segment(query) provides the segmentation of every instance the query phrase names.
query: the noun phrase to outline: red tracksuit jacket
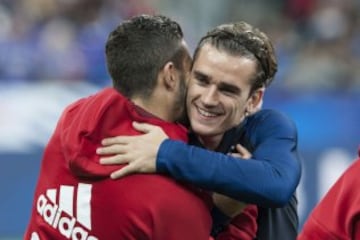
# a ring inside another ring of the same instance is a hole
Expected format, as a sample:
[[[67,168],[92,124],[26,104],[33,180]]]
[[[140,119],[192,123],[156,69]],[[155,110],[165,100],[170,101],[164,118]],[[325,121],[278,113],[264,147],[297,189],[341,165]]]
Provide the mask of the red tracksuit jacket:
[[[359,150],[359,157],[343,174],[314,209],[305,223],[303,229],[299,235],[298,240],[360,240],[360,148]]]
[[[37,186],[35,192],[31,218],[25,234],[25,239],[39,240],[52,239],[112,240],[116,239],[127,240],[155,239],[160,240],[208,240],[211,227],[211,219],[208,206],[202,198],[196,193],[175,181],[162,175],[149,175],[137,174],[115,181],[109,178],[109,174],[120,166],[103,166],[99,164],[99,158],[95,152],[102,138],[119,135],[132,135],[139,134],[131,127],[132,121],[146,122],[161,126],[170,138],[187,141],[187,132],[182,126],[164,121],[145,113],[113,89],[107,88],[94,95],[80,100],[67,107],[62,115],[52,136],[45,150]]]
[[[138,134],[131,126],[132,121],[146,122],[161,126],[171,138],[186,141],[187,137],[187,132],[181,125],[166,122],[154,117],[137,107],[113,89],[108,88],[92,96],[80,100],[67,107],[60,119],[54,133],[45,150],[37,187],[35,193],[31,218],[25,234],[25,239],[86,239],[90,240],[99,239],[169,239],[192,239],[196,240],[209,239],[211,220],[209,214],[209,203],[204,201],[207,197],[192,188],[193,192],[173,180],[161,175],[134,175],[115,181],[108,178],[109,174],[119,166],[103,166],[99,164],[99,157],[94,153],[102,138],[121,134],[128,135]],[[252,239],[257,229],[256,220],[256,209],[252,206],[246,209],[243,214],[235,218],[229,226],[217,239],[228,240],[243,239]]]

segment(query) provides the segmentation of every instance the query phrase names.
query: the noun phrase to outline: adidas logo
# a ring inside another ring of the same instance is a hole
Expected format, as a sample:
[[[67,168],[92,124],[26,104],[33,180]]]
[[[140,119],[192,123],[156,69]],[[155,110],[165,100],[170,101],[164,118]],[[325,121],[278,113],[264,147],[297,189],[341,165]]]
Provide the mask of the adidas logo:
[[[75,192],[75,186],[65,185],[61,185],[59,189],[48,189],[45,194],[40,195],[37,200],[37,211],[42,217],[47,224],[58,231],[62,235],[68,239],[77,240],[98,240],[98,238],[91,235],[91,209],[90,205],[92,184],[85,184],[79,183]],[[76,214],[74,214],[74,206],[76,210]]]

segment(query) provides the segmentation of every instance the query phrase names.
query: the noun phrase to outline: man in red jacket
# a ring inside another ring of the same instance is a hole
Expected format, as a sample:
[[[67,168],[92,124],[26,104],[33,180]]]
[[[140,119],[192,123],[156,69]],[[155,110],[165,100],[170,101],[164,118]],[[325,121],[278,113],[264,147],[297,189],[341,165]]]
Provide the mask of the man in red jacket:
[[[137,174],[115,181],[109,178],[110,173],[119,167],[99,165],[99,158],[96,152],[102,138],[119,135],[135,135],[139,133],[131,127],[133,121],[145,122],[161,126],[171,138],[187,142],[187,130],[174,122],[182,115],[186,81],[191,63],[191,58],[185,44],[180,26],[175,22],[163,16],[152,16],[142,15],[123,22],[110,34],[106,46],[108,70],[113,80],[113,88],[107,88],[91,96],[79,100],[65,109],[45,150],[39,177],[34,196],[31,218],[23,239],[82,239],[92,240],[99,239],[108,240],[117,239],[138,240],[142,239],[171,240],[208,240],[211,227],[211,219],[206,194],[194,188],[187,187],[163,175],[151,175]]]
[[[303,228],[297,239],[302,240],[324,239],[355,240],[360,239],[360,196],[359,192],[360,180],[360,147],[358,151],[359,158],[350,166],[330,189],[323,199],[318,204],[314,209],[305,223]]]

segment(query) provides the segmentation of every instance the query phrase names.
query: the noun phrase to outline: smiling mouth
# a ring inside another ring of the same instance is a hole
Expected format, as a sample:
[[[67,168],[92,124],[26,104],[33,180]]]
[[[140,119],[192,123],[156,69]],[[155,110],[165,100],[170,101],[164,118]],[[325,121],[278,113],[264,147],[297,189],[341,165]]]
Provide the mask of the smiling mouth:
[[[201,107],[196,106],[196,108],[199,114],[204,117],[209,118],[213,118],[218,116],[221,114],[210,112],[205,110],[200,108]]]

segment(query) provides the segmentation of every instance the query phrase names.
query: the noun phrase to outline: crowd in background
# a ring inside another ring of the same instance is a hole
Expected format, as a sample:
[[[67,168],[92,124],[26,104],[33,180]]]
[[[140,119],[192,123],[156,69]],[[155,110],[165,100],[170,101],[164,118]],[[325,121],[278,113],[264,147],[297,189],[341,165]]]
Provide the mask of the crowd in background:
[[[210,1],[204,0],[195,1],[189,0],[180,1],[170,0],[24,0],[0,0],[0,84],[18,84],[30,82],[53,81],[86,81],[103,87],[110,83],[104,61],[104,46],[108,33],[122,20],[139,13],[162,13],[179,21],[183,25],[185,36],[192,50],[201,36],[209,29],[221,23],[239,20],[245,20],[265,31],[274,41],[279,61],[279,71],[273,87],[291,91],[360,91],[360,2],[355,0],[278,0],[274,1],[258,0],[249,1],[243,0]]]
[[[109,33],[121,21],[135,14],[146,13],[162,13],[178,21],[182,26],[191,51],[193,51],[199,39],[210,29],[222,23],[243,20],[248,22],[266,32],[274,42],[279,62],[279,71],[267,94],[265,104],[284,112],[294,119],[299,131],[299,144],[303,157],[303,167],[302,182],[298,190],[300,223],[304,221],[313,207],[354,158],[359,141],[359,124],[360,68],[360,0],[169,0],[0,0],[0,159],[3,171],[0,175],[0,195],[6,197],[0,198],[0,239],[22,239],[23,229],[26,224],[38,169],[37,164],[42,155],[42,147],[46,144],[60,114],[66,105],[111,83],[105,64],[104,46]],[[15,176],[21,176],[9,185],[9,180]]]

